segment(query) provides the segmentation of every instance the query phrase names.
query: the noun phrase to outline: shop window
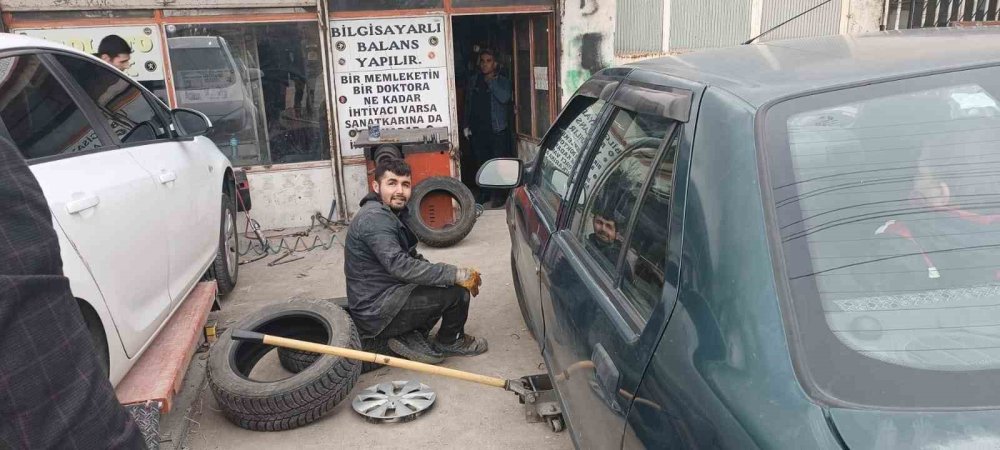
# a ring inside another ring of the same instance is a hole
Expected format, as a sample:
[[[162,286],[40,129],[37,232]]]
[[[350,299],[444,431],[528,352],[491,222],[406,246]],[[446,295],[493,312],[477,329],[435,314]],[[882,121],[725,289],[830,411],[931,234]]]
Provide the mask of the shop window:
[[[443,0],[330,0],[330,10],[335,12],[344,11],[388,10],[422,9],[439,8],[443,8]]]
[[[515,71],[517,102],[517,130],[519,135],[539,139],[544,135],[551,123],[553,97],[551,96],[549,82],[549,70],[551,56],[549,50],[549,16],[518,17],[515,22],[516,66]]]
[[[316,161],[330,158],[326,98],[317,24],[313,22],[292,23],[169,25],[167,41],[177,105],[201,111],[213,121],[213,130],[209,137],[238,166]]]

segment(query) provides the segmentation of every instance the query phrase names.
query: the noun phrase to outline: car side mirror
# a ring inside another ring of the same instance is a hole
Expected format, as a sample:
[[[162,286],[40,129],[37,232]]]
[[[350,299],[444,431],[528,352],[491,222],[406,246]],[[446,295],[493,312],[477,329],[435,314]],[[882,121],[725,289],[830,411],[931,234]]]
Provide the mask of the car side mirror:
[[[498,158],[490,160],[483,164],[477,174],[476,179],[478,186],[486,188],[513,188],[520,185],[523,177],[523,163],[520,159],[514,158]]]
[[[247,72],[249,81],[258,81],[262,78],[263,74],[261,70],[256,68],[249,68],[251,69],[247,69]]]
[[[178,108],[171,111],[172,119],[177,132],[181,137],[191,138],[208,134],[212,130],[213,126],[211,120],[204,114],[195,110],[184,108]]]

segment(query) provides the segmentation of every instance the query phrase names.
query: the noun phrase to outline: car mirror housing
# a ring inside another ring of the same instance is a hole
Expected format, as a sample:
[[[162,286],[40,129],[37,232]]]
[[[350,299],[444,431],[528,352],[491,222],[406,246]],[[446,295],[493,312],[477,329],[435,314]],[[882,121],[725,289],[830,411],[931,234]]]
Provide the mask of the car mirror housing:
[[[184,108],[178,108],[171,111],[173,123],[179,136],[189,138],[205,135],[211,131],[213,127],[211,120],[204,114],[195,110]]]
[[[498,158],[490,160],[483,164],[477,174],[476,179],[478,186],[486,188],[513,188],[520,185],[523,177],[523,163],[520,159],[514,158]]]

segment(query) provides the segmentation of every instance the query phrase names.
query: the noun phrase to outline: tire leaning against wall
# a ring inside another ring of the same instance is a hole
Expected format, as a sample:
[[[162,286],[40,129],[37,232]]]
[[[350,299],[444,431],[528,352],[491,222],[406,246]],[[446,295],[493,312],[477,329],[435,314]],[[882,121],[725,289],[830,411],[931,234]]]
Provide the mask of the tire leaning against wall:
[[[441,176],[435,176],[423,180],[413,188],[408,210],[408,225],[421,242],[432,247],[446,247],[456,244],[467,236],[472,229],[476,222],[475,201],[471,191],[459,180],[451,177]],[[457,201],[461,209],[460,216],[454,224],[442,229],[431,228],[424,222],[421,216],[420,207],[422,201],[428,194],[443,190]]]
[[[211,390],[225,417],[237,426],[254,431],[282,431],[302,426],[317,420],[330,411],[348,395],[360,375],[361,362],[331,355],[323,355],[299,373],[282,380],[267,382],[252,381],[249,377],[250,371],[273,347],[262,344],[236,341],[231,340],[232,329],[243,329],[292,338],[318,335],[320,327],[328,331],[324,344],[359,349],[360,341],[353,323],[346,311],[332,303],[320,300],[300,300],[270,306],[249,315],[225,332],[211,350],[208,365],[208,377]]]

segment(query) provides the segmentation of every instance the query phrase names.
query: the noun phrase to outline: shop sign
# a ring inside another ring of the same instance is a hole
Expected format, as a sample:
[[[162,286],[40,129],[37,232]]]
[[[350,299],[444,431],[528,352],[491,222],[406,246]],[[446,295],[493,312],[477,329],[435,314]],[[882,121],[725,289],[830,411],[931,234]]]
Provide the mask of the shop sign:
[[[139,26],[102,27],[44,29],[15,29],[14,33],[58,42],[89,54],[95,54],[102,39],[108,35],[115,34],[126,40],[132,48],[131,65],[126,73],[137,81],[153,81],[164,80],[162,44],[158,30],[157,25],[141,25]]]
[[[343,155],[358,155],[363,151],[352,147],[358,133],[372,125],[378,125],[383,129],[450,127],[449,94],[444,22],[442,17],[402,18],[349,20],[332,21],[331,34],[338,119],[338,134]]]

